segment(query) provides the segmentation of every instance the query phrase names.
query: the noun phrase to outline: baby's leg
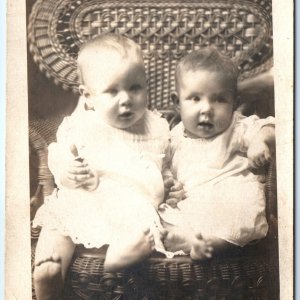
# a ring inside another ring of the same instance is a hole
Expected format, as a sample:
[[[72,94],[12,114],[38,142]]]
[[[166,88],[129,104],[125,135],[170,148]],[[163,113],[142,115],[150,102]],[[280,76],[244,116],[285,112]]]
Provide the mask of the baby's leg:
[[[36,295],[38,300],[58,300],[62,298],[63,283],[74,252],[75,246],[69,237],[60,235],[57,231],[45,229],[43,228],[40,234],[36,249],[35,258],[34,283]]]
[[[141,231],[135,229],[129,230],[127,227],[128,233],[122,232],[116,241],[116,242],[110,244],[107,251],[104,265],[106,272],[113,272],[121,270],[134,264],[141,261],[150,255],[155,249],[155,244],[153,235],[150,233],[150,229],[148,229]]]

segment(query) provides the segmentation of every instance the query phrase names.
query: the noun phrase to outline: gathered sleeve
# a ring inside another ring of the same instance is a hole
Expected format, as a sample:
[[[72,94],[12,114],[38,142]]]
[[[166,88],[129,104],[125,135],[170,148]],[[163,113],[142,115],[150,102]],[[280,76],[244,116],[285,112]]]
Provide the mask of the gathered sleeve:
[[[237,122],[236,125],[236,129],[235,131],[237,135],[237,141],[240,146],[240,151],[245,152],[247,152],[249,146],[251,142],[262,128],[265,126],[275,126],[275,121],[274,117],[270,116],[264,119],[260,119],[257,115],[253,115],[252,116],[246,117],[241,116]]]

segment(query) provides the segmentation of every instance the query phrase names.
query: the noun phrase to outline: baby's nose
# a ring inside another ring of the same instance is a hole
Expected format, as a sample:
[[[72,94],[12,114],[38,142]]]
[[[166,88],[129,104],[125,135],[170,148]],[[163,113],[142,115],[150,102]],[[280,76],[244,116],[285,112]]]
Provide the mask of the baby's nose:
[[[211,112],[212,108],[212,106],[209,100],[204,99],[199,102],[200,108],[199,107],[200,114],[206,114]]]
[[[129,94],[125,91],[121,91],[119,94],[119,101],[120,105],[128,105],[130,101],[130,99]]]

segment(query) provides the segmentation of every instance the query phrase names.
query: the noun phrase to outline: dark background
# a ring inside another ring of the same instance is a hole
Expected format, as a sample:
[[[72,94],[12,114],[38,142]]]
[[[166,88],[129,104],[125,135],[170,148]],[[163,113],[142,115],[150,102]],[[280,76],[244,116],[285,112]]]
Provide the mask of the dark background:
[[[62,87],[55,85],[52,79],[48,79],[45,74],[40,71],[37,64],[33,61],[33,57],[27,48],[28,80],[28,103],[29,115],[30,119],[44,119],[52,116],[58,113],[63,111],[67,113],[71,113],[75,107],[77,103],[79,96],[70,91],[64,91]],[[31,11],[32,6],[35,2],[35,0],[26,0],[26,8],[27,24],[28,22],[28,18]]]

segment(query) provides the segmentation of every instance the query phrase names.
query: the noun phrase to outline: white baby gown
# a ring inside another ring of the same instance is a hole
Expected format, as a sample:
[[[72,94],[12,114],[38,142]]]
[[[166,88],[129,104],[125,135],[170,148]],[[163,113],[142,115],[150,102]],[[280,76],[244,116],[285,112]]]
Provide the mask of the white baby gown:
[[[50,145],[48,162],[58,188],[58,192],[47,198],[42,206],[38,211],[33,223],[34,226],[47,226],[47,228],[58,230],[62,235],[70,236],[74,243],[83,245],[88,248],[98,247],[120,241],[131,235],[133,231],[150,228],[155,238],[156,249],[159,251],[163,249],[159,234],[161,226],[157,210],[159,204],[163,201],[164,193],[164,187],[161,173],[163,165],[163,160],[169,146],[169,129],[167,121],[154,112],[146,111],[144,119],[139,121],[127,130],[117,129],[110,126],[98,119],[93,111],[82,111],[65,118],[57,131],[57,142]],[[85,159],[90,168],[97,170],[100,181],[98,188],[91,192],[80,189],[68,189],[60,184],[60,173],[74,157],[70,150],[72,143],[77,147],[79,156]]]
[[[234,111],[233,119],[228,129],[220,135],[209,139],[200,138],[194,139],[186,137],[183,124],[178,124],[171,132],[172,170],[175,176],[184,186],[187,198],[178,203],[178,208],[172,208],[164,203],[160,210],[160,216],[166,223],[177,226],[182,225],[186,226],[196,233],[200,233],[204,236],[214,236],[225,240],[236,245],[243,246],[253,240],[265,237],[268,227],[265,215],[265,203],[264,186],[253,173],[249,170],[248,159],[246,154],[249,143],[262,127],[269,124],[274,125],[274,119],[270,117],[266,119],[260,119],[256,116],[245,117]]]

